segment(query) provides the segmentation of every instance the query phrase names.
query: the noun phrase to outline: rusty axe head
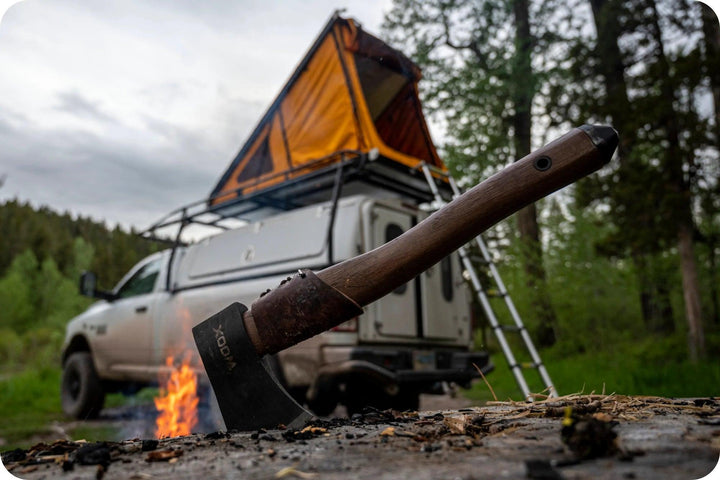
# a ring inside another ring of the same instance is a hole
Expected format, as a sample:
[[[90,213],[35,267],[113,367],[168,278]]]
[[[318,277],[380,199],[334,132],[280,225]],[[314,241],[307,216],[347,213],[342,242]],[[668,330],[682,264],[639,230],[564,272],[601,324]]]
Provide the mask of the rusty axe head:
[[[609,161],[618,143],[618,135],[611,127],[584,125],[514,163],[465,193],[399,237],[372,251],[329,267],[315,274],[305,270],[254,302],[250,310],[236,303],[194,327],[193,335],[228,429],[249,430],[281,424],[296,428],[312,416],[291,398],[262,359],[262,355],[275,353],[322,332],[362,313],[362,306],[378,299],[416,276],[496,223],[529,204],[595,171]]]
[[[311,418],[310,414],[291,397],[281,385],[268,364],[257,353],[247,334],[243,320],[243,315],[248,308],[239,303],[234,303],[193,328],[193,335],[209,379],[216,396],[227,430],[251,430],[283,424],[292,428],[300,426]]]
[[[234,303],[193,328],[193,335],[226,425],[228,429],[249,430],[282,424],[295,429],[311,418],[311,414],[303,408],[288,394],[261,355],[267,353],[274,353],[321,332],[362,313],[362,309],[339,291],[325,284],[309,269],[285,281],[276,289],[258,299],[252,306],[252,313],[242,304]],[[263,325],[262,336],[257,330],[258,324]]]

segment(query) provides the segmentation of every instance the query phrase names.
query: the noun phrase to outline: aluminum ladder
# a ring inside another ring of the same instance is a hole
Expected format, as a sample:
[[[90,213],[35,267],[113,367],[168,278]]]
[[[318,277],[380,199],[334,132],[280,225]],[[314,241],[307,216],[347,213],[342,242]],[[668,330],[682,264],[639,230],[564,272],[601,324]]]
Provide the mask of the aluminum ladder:
[[[549,397],[558,397],[557,392],[524,324],[503,282],[482,236],[478,235],[473,241],[477,244],[482,256],[483,262],[488,265],[489,271],[498,291],[496,296],[502,297],[515,325],[500,324],[488,299],[489,295],[482,285],[465,246],[459,248],[458,253],[464,269],[464,275],[470,282],[484,311],[518,385],[526,401],[532,402],[535,398],[528,386],[522,369],[536,369],[546,388]],[[446,178],[451,188],[453,200],[461,195],[459,187],[450,173],[436,168],[423,162],[420,167],[435,199],[434,209],[438,209],[447,203],[441,194],[435,181],[435,177]],[[505,334],[507,332],[519,333],[533,362],[520,363],[516,360]]]

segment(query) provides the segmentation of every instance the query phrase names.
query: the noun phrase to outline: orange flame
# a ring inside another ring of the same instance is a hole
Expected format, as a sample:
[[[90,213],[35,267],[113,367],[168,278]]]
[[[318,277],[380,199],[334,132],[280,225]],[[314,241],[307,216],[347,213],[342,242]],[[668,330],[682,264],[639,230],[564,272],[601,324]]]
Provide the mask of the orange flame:
[[[189,358],[184,359],[180,368],[174,367],[174,357],[169,355],[166,359],[166,366],[171,367],[172,371],[165,387],[161,388],[159,396],[154,398],[155,405],[159,413],[156,422],[156,438],[162,438],[189,435],[193,427],[198,423],[197,412],[198,399],[197,394],[197,377],[189,365]]]

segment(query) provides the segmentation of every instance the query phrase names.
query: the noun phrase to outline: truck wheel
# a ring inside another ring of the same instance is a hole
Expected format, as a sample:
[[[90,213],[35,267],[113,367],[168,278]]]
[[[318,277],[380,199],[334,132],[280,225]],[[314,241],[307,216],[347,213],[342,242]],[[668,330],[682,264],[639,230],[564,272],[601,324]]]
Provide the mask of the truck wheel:
[[[419,393],[412,391],[405,391],[401,390],[395,397],[392,397],[392,408],[401,411],[417,411],[419,408]]]
[[[61,391],[61,399],[63,411],[70,416],[80,419],[97,418],[104,404],[105,395],[94,367],[91,355],[87,352],[77,352],[70,355],[65,363],[62,376]]]
[[[392,407],[391,402],[391,398],[383,389],[372,383],[362,380],[357,380],[353,382],[346,384],[344,402],[349,417],[357,413],[362,413],[366,407],[382,410],[384,410]]]
[[[198,409],[198,416],[200,431],[214,432],[225,431],[227,430],[216,396],[212,387],[208,385],[207,387],[199,389],[198,394],[200,398]]]
[[[321,392],[316,399],[308,402],[308,406],[312,412],[321,417],[328,416],[334,412],[338,404],[337,396],[332,392]]]
[[[304,396],[307,404],[311,411],[320,417],[329,416],[337,407],[339,396],[338,387],[333,378],[329,378],[322,376],[314,378],[314,382],[309,391],[314,393],[306,392]],[[308,399],[308,393],[313,397]]]

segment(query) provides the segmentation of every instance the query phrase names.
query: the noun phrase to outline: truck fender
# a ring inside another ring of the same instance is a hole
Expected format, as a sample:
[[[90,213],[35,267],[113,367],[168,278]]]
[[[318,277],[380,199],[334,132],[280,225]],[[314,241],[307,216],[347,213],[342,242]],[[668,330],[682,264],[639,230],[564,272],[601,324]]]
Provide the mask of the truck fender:
[[[64,365],[68,357],[73,353],[83,351],[91,353],[90,345],[84,335],[78,334],[73,337],[65,349],[62,354],[61,361],[61,365]]]

